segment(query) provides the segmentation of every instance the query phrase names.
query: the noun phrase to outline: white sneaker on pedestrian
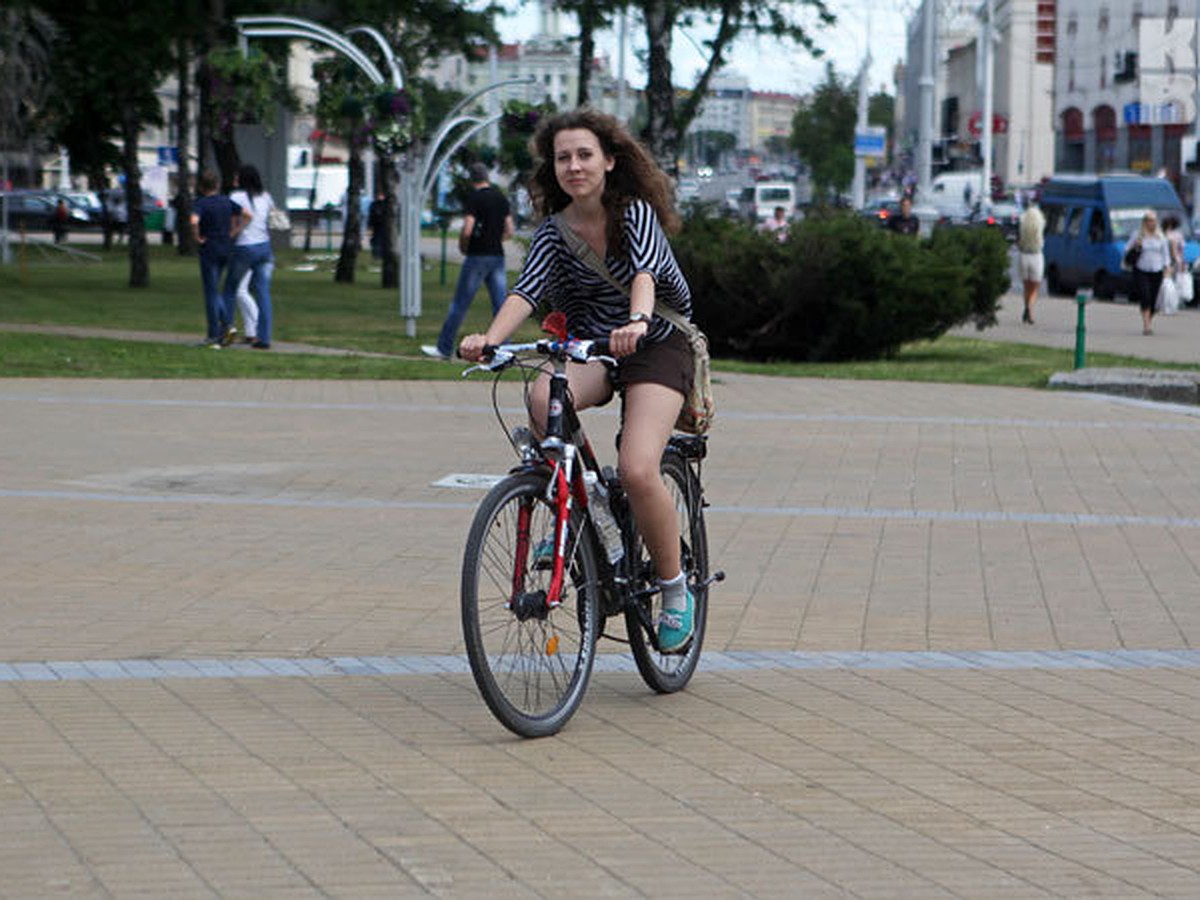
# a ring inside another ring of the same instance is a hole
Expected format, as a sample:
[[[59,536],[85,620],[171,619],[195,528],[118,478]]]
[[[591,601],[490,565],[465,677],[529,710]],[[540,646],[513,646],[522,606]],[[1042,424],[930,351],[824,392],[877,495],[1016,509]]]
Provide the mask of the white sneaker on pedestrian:
[[[421,345],[421,352],[427,356],[443,360],[449,360],[450,356],[441,352],[435,345]]]

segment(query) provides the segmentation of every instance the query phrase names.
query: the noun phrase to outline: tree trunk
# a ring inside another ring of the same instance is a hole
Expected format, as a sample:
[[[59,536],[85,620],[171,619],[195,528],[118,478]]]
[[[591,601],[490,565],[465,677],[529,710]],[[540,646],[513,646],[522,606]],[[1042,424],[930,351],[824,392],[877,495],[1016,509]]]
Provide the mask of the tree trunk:
[[[384,215],[387,226],[384,230],[382,246],[381,286],[386,289],[395,289],[399,287],[398,228],[398,212],[396,204],[397,175],[395,161],[392,156],[377,149],[376,153],[379,167],[377,182],[384,195]]]
[[[579,61],[577,106],[584,106],[589,102],[590,82],[593,65],[593,58],[595,54],[595,31],[597,27],[599,18],[592,4],[587,4],[578,11],[578,16],[580,27],[579,42]]]
[[[305,223],[305,235],[303,247],[305,253],[311,252],[312,239],[315,222],[318,214],[315,209],[317,193],[317,184],[319,175],[320,161],[324,152],[324,133],[322,132],[318,137],[312,156],[313,180],[308,196],[307,215]]]
[[[143,194],[140,179],[141,175],[138,160],[138,142],[140,123],[131,104],[123,104],[121,116],[122,145],[122,166],[125,178],[125,187],[130,269],[129,288],[144,288],[149,286],[149,272],[145,224],[142,211]]]
[[[677,172],[677,162],[680,138],[675,119],[675,95],[672,79],[671,53],[673,30],[676,19],[676,6],[672,0],[643,0],[641,7],[646,29],[648,49],[648,74],[646,91],[647,123],[643,136],[648,148],[663,169],[673,175]]]
[[[355,278],[355,269],[361,246],[361,199],[365,179],[364,166],[360,147],[351,140],[348,170],[347,205],[342,247],[335,273],[335,283],[353,283]]]
[[[177,149],[178,163],[176,193],[173,202],[176,212],[176,235],[178,255],[189,256],[194,252],[192,231],[190,221],[192,195],[190,185],[191,173],[188,155],[190,134],[189,127],[191,107],[191,42],[185,38],[181,38],[178,45],[179,60],[178,69],[178,84]]]
[[[236,173],[240,165],[240,160],[231,129],[213,133],[211,143],[221,181],[221,192],[228,194],[234,189],[234,182]]]

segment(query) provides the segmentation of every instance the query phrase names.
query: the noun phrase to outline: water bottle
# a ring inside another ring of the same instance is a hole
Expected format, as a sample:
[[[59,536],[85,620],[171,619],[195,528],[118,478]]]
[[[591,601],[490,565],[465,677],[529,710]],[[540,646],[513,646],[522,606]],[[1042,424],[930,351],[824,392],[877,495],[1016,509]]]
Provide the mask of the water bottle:
[[[592,521],[600,537],[610,564],[615,564],[621,560],[624,554],[623,540],[620,529],[611,511],[607,488],[593,471],[586,471],[584,477],[589,497],[589,508]]]

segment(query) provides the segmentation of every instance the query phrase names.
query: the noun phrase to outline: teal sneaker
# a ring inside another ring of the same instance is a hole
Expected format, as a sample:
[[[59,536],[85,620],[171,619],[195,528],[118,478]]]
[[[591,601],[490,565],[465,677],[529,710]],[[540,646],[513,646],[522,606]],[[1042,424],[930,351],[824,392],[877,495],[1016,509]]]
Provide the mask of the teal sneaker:
[[[659,614],[657,635],[660,653],[674,653],[682,651],[691,640],[694,632],[694,599],[692,593],[689,589],[687,595],[687,607],[685,611],[664,610]]]

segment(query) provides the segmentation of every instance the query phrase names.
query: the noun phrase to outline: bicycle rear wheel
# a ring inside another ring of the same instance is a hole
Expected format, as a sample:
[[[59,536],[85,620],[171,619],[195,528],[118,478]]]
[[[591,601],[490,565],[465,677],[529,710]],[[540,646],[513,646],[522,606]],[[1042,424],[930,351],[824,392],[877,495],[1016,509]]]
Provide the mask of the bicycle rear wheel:
[[[469,534],[464,555],[461,588],[462,625],[468,658],[477,685],[492,714],[511,731],[525,737],[545,736],[559,731],[579,707],[590,676],[598,630],[598,572],[592,539],[583,516],[576,509],[569,524],[561,604],[550,608],[546,601],[553,567],[535,559],[534,547],[554,535],[555,511],[547,494],[549,481],[544,475],[528,473],[508,477],[492,489],[480,505]]]
[[[695,601],[693,638],[681,653],[663,654],[656,650],[653,631],[661,610],[661,595],[656,592],[649,596],[644,595],[657,586],[655,568],[638,534],[633,541],[636,552],[632,559],[636,590],[642,593],[625,610],[626,628],[634,658],[641,676],[648,686],[659,693],[670,693],[683,689],[692,676],[699,660],[706,625],[708,593],[707,579],[709,574],[708,548],[699,481],[684,459],[669,449],[662,458],[661,473],[675,506],[680,532],[682,570]]]

